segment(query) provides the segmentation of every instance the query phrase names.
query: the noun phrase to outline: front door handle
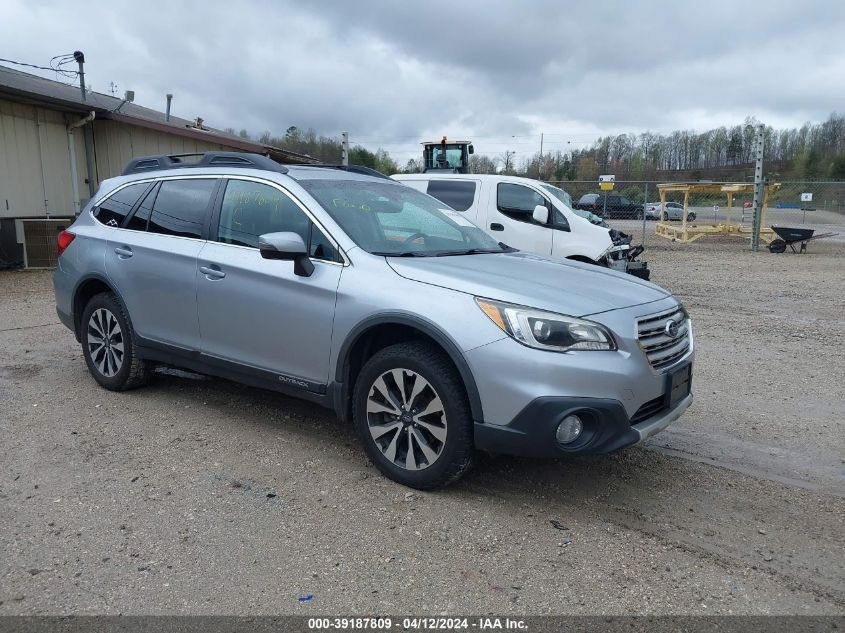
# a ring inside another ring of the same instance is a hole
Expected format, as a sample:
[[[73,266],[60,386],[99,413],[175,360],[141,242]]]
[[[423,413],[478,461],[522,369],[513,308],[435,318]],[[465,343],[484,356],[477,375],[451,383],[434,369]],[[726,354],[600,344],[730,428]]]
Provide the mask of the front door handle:
[[[200,272],[204,274],[209,280],[221,279],[225,277],[227,274],[215,266],[200,266],[199,268]]]
[[[503,231],[504,229],[503,225],[499,223],[491,223],[490,225],[490,229],[494,231]]]
[[[118,256],[119,258],[123,259],[127,259],[133,256],[133,252],[130,247],[124,246],[119,246],[114,249],[114,251]]]

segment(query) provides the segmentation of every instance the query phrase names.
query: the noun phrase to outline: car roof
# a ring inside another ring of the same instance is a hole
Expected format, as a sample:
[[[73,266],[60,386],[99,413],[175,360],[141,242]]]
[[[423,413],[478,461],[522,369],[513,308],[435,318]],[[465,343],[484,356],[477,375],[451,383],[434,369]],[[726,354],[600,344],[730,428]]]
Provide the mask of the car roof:
[[[400,173],[391,175],[392,178],[398,181],[425,181],[433,179],[476,180],[484,181],[491,180],[501,182],[511,182],[519,184],[530,183],[537,185],[547,184],[535,179],[517,176],[494,174],[467,174],[439,173],[433,172],[431,173],[422,173],[404,174]]]
[[[166,178],[171,178],[175,176],[193,177],[200,176],[234,176],[239,175],[281,182],[287,177],[297,181],[316,180],[376,181],[397,184],[386,176],[375,171],[365,168],[361,171],[355,171],[355,167],[349,169],[338,166],[327,166],[286,165],[286,173],[258,169],[226,166],[161,169],[133,173],[116,177],[108,180],[118,184],[128,182]]]

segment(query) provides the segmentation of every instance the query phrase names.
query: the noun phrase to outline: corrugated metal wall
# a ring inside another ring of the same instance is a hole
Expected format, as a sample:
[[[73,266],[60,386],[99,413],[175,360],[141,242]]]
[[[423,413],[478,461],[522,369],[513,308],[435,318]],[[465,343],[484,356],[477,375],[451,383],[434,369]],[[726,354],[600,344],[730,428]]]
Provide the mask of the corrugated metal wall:
[[[49,109],[0,99],[0,218],[72,217],[74,212],[67,130],[67,123],[80,119],[81,115],[68,115]],[[95,190],[102,180],[119,175],[132,157],[147,155],[189,153],[230,149],[218,143],[191,139],[115,121],[95,119],[93,123],[95,162]],[[83,128],[77,128],[73,135],[76,156],[80,207],[89,199]]]
[[[68,141],[67,124],[81,119],[81,114],[67,114],[46,108],[0,99],[0,218],[30,219],[35,218],[72,218],[74,214],[71,159]],[[132,157],[156,154],[178,154],[230,149],[216,142],[190,139],[113,120],[95,119],[93,125],[95,164],[95,190],[102,180],[119,175]],[[29,265],[48,266],[53,264],[49,255],[55,241],[55,223],[43,224],[23,222],[23,232],[33,234],[15,238],[19,248],[0,258],[0,264],[26,259]],[[89,195],[83,128],[76,128],[73,133],[80,208],[88,201]],[[1,224],[8,228],[8,221]],[[44,230],[48,225],[52,232]]]
[[[69,152],[65,118],[61,113],[38,107],[0,100],[0,218],[20,218],[54,216],[73,216],[73,211]],[[76,132],[75,139],[80,178],[80,186],[84,191],[84,147],[81,133]]]
[[[159,131],[108,120],[94,120],[94,136],[97,177],[100,181],[120,174],[131,158],[140,156],[162,154],[198,153],[207,151],[231,149],[217,143],[200,141],[173,135]]]

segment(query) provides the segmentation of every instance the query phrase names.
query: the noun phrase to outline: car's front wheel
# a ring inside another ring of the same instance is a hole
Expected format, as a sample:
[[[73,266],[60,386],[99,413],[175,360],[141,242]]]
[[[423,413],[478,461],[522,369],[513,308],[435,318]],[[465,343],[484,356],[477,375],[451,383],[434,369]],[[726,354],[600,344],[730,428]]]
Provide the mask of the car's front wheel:
[[[642,211],[637,211],[635,215],[635,219],[638,220],[642,220],[644,215],[644,212]]]
[[[475,455],[473,440],[473,422],[465,388],[459,374],[443,352],[423,343],[410,342],[397,344],[381,350],[366,362],[355,383],[353,405],[353,419],[358,434],[370,459],[382,473],[401,484],[418,489],[440,488],[456,481],[471,468]]]
[[[696,217],[695,213],[692,212],[687,214],[687,221],[690,222],[694,221]]]
[[[131,389],[142,385],[148,380],[149,370],[147,363],[139,358],[135,344],[135,338],[129,318],[123,306],[113,293],[102,293],[93,297],[86,306],[83,312],[80,324],[83,353],[88,369],[98,384],[109,390],[120,391]]]

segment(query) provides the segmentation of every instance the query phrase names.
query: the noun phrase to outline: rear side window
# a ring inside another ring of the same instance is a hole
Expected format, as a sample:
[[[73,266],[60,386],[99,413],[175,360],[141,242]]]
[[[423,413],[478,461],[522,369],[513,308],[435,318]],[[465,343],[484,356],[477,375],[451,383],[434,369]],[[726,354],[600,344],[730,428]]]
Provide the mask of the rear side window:
[[[149,183],[140,183],[127,186],[116,192],[103,202],[95,209],[94,214],[97,220],[106,225],[114,227],[119,227],[125,217],[130,211],[141,195],[148,188]]]
[[[129,219],[125,228],[133,230],[146,231],[148,222],[152,211],[152,207],[155,200],[157,189],[153,188],[146,196],[140,205]]]
[[[547,206],[545,198],[533,189],[520,185],[508,183],[499,183],[497,187],[497,209],[503,214],[516,220],[533,223],[534,221],[532,216],[534,209],[537,205]]]
[[[216,179],[186,179],[163,181],[154,202],[148,225],[148,232],[184,237],[201,238],[209,209],[211,197],[216,184]]]
[[[472,206],[475,197],[476,187],[476,183],[471,181],[451,180],[432,180],[428,182],[427,193],[436,198],[453,209],[463,212]]]

